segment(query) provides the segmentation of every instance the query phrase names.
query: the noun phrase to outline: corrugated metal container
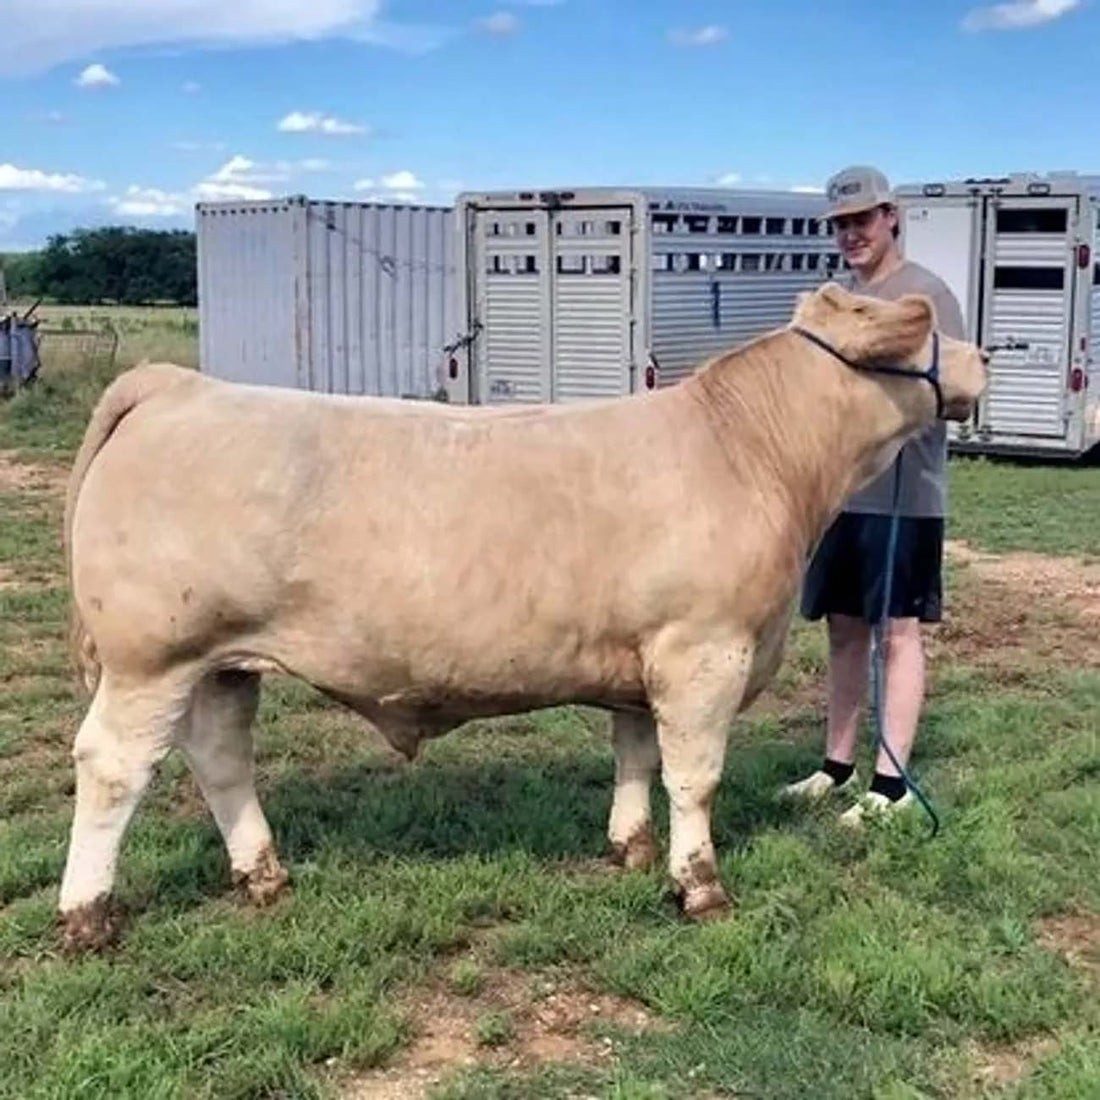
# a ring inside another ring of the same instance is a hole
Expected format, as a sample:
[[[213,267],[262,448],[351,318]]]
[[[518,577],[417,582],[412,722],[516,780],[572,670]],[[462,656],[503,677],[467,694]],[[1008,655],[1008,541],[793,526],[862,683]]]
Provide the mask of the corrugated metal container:
[[[442,207],[333,202],[297,197],[272,201],[200,204],[196,207],[201,369],[212,376],[237,381],[301,388],[330,393],[426,398],[438,395],[445,345],[454,338],[455,235],[453,210]]]
[[[573,190],[466,193],[455,201],[459,228],[459,323],[465,330],[458,348],[448,359],[448,393],[451,400],[494,403],[571,402],[627,394],[650,386],[675,384],[713,352],[744,342],[788,322],[801,292],[819,285],[840,267],[840,257],[828,232],[823,195],[779,191],[581,188]]]

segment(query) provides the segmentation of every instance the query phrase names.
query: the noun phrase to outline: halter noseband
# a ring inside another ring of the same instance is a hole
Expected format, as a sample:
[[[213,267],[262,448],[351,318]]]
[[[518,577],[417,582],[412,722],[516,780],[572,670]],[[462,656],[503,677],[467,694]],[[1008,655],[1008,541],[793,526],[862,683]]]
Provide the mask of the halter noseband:
[[[881,366],[868,366],[854,362],[822,338],[800,326],[791,326],[791,330],[817,346],[853,369],[873,373],[890,375],[926,381],[933,387],[936,398],[936,418],[941,420],[945,405],[939,374],[939,333],[933,330],[932,338],[933,344],[931,365],[925,371],[912,371],[897,367]]]

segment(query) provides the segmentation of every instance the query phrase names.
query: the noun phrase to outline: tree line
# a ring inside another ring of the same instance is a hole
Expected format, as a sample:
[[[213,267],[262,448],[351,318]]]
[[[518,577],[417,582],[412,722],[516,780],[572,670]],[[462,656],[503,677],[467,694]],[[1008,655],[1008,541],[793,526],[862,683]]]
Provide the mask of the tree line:
[[[157,231],[126,227],[88,228],[50,237],[45,248],[37,252],[13,253],[0,256],[9,299],[41,298],[63,304],[136,304],[169,303],[194,306],[197,301],[195,233],[183,230]]]

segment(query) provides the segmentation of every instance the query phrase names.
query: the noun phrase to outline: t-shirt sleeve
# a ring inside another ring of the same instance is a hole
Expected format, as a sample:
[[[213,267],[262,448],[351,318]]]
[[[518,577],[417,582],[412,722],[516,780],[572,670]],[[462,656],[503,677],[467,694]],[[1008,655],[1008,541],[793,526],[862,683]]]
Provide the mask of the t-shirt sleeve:
[[[960,307],[954,294],[945,286],[939,286],[932,295],[933,303],[935,307],[937,328],[945,336],[952,339],[962,340],[966,339],[965,328]]]

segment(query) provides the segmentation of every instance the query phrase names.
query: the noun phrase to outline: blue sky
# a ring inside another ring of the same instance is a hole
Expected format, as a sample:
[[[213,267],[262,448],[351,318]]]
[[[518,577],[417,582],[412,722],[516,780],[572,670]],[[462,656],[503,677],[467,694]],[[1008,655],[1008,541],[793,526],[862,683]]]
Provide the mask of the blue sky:
[[[459,189],[627,184],[811,187],[846,162],[876,163],[897,181],[1026,170],[1100,172],[1096,131],[1095,50],[1100,41],[1098,0],[1006,0],[1002,3],[868,0],[84,0],[0,0],[0,92],[4,122],[0,153],[0,250],[32,247],[76,225],[116,223],[191,227],[195,201],[302,193],[321,198],[450,201]]]

